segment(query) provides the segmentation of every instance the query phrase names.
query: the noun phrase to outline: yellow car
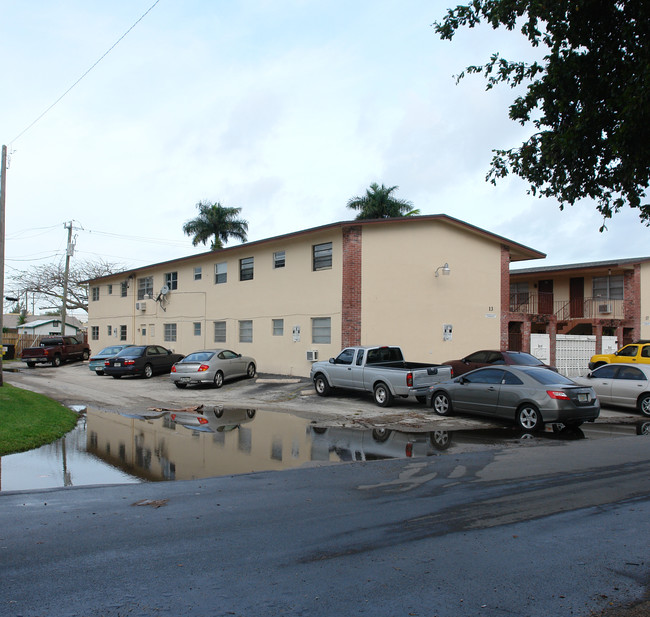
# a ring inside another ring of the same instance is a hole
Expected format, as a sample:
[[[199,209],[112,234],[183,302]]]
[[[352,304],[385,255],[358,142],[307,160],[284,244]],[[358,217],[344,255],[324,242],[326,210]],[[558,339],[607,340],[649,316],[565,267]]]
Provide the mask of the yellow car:
[[[625,346],[613,354],[600,354],[592,356],[588,368],[593,369],[608,363],[650,364],[650,342],[643,342],[631,344]]]

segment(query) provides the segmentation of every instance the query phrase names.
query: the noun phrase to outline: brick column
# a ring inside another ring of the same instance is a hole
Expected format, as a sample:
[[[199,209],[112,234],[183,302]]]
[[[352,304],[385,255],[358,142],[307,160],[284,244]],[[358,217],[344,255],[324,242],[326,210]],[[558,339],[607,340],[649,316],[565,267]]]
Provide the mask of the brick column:
[[[342,308],[341,341],[343,347],[361,345],[361,303],[362,281],[362,233],[361,226],[343,227],[342,244]]]

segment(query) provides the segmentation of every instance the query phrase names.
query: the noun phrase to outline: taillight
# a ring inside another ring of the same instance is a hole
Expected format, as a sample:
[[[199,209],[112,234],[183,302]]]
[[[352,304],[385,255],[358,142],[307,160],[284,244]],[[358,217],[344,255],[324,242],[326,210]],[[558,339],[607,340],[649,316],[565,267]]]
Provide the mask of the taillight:
[[[199,366],[200,367],[196,370],[199,372],[204,372],[208,370],[209,370],[210,367],[207,365],[203,364]]]
[[[552,399],[563,400],[570,400],[569,396],[563,391],[556,391],[550,390],[546,392]]]
[[[208,420],[206,418],[202,417],[198,417],[198,420],[199,424],[203,425],[208,424]]]
[[[109,360],[105,360],[105,363],[104,361],[105,366],[110,366],[110,362]]]
[[[409,372],[406,377],[406,383],[408,387],[412,387],[413,385],[413,374],[410,372]]]
[[[413,445],[410,441],[406,446],[405,453],[406,457],[410,458],[411,456],[412,458],[413,450]]]
[[[172,421],[175,421],[177,416],[175,415],[177,414],[172,413],[171,416],[170,415]]]
[[[176,367],[174,364],[171,369],[171,372],[174,373],[176,372]]]
[[[135,360],[125,360],[123,363],[124,366],[130,365],[134,365],[135,364]]]

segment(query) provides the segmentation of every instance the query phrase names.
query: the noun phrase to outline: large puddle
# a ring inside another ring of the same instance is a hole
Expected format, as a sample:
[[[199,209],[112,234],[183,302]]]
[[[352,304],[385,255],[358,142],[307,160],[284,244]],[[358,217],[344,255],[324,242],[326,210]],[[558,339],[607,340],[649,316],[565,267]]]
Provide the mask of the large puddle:
[[[104,412],[90,409],[82,415],[76,428],[60,440],[32,451],[1,457],[0,462],[0,491],[41,489],[71,486],[116,484],[194,479],[270,470],[281,470],[309,465],[437,455],[451,449],[457,452],[494,447],[530,445],[551,440],[564,441],[622,436],[649,435],[650,420],[633,424],[591,424],[572,430],[549,427],[542,433],[532,434],[522,433],[511,428],[483,430],[412,432],[319,426],[310,421],[289,414],[249,409],[229,409],[214,407],[203,409],[203,413],[158,411],[145,415]]]

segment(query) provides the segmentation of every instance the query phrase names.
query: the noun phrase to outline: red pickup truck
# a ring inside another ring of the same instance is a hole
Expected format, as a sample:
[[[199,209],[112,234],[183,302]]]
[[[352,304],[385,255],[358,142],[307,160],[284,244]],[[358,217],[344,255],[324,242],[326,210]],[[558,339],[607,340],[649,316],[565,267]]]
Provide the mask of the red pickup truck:
[[[49,336],[41,339],[39,346],[22,349],[21,359],[26,362],[28,367],[32,368],[38,363],[44,364],[47,363],[53,366],[60,366],[63,362],[75,360],[88,360],[90,353],[90,348],[88,344],[72,336]]]

